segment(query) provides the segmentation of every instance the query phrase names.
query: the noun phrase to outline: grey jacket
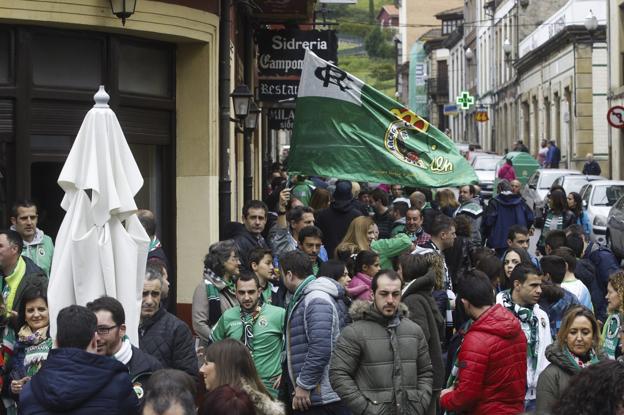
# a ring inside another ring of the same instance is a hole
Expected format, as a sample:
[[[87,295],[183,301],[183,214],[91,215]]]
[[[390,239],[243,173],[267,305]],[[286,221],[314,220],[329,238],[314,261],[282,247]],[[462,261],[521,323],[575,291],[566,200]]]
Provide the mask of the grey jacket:
[[[537,387],[536,414],[550,414],[554,405],[559,399],[569,384],[573,376],[580,372],[580,368],[572,363],[572,362],[564,353],[558,343],[553,343],[546,348],[546,359],[551,362],[540,375],[538,380]],[[604,360],[607,358],[602,352],[598,352],[598,360]]]
[[[334,349],[330,365],[330,379],[332,386],[342,400],[354,414],[372,415],[376,414],[417,415],[425,414],[430,403],[432,392],[433,373],[426,340],[422,330],[416,323],[406,318],[407,308],[401,304],[399,312],[391,319],[387,319],[376,310],[372,303],[357,301],[351,306],[351,315],[354,322],[343,330]]]

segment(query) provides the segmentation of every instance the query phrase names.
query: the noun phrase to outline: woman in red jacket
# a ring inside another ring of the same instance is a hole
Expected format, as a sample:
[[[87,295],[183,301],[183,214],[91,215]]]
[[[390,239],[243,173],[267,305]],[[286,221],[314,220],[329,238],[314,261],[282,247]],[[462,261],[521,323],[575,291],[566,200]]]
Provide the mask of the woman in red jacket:
[[[474,321],[466,333],[460,348],[446,389],[441,392],[440,405],[448,412],[475,414],[513,415],[523,412],[526,387],[526,364],[527,342],[518,320],[514,315],[499,304],[494,305],[494,292],[488,277],[480,271],[471,271],[458,283],[458,296],[461,300],[466,312]]]
[[[498,178],[501,179],[506,179],[510,181],[515,180],[516,178],[515,169],[514,171],[512,160],[510,159],[506,159],[506,161],[504,165],[499,169],[498,174]]]

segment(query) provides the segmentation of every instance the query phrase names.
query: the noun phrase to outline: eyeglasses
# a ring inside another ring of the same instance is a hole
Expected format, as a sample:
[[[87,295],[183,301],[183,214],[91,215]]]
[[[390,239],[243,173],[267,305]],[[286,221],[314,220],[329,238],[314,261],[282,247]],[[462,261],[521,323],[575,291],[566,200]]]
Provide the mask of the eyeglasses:
[[[110,333],[110,331],[118,327],[118,325],[113,325],[113,326],[106,327],[108,326],[97,326],[96,330],[99,335],[106,335]]]

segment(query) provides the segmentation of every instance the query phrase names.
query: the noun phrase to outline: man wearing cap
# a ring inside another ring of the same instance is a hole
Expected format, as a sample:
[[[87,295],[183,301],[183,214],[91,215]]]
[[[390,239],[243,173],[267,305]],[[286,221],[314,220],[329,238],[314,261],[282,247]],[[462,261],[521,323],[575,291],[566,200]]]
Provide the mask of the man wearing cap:
[[[332,202],[328,208],[319,211],[316,222],[316,226],[321,229],[324,236],[324,244],[329,256],[333,258],[335,249],[344,236],[352,220],[358,216],[362,216],[362,212],[358,207],[352,195],[352,186],[350,181],[342,180],[338,180],[336,183]]]

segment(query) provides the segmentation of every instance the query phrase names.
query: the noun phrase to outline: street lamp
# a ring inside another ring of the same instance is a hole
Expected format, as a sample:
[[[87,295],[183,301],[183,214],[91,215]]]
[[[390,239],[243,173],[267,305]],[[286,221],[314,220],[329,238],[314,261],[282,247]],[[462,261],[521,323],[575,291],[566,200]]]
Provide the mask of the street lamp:
[[[244,127],[245,131],[253,132],[256,128],[257,124],[258,116],[261,111],[256,104],[255,101],[251,100],[249,109],[248,114],[245,118],[244,123]]]
[[[235,117],[239,122],[243,123],[249,112],[250,106],[253,99],[253,95],[246,84],[239,84],[230,95],[232,99]]]
[[[585,18],[584,21],[584,25],[585,27],[590,33],[596,30],[598,26],[598,20],[596,16],[594,15],[592,10],[590,8],[589,13]]]
[[[506,38],[503,43],[503,50],[506,56],[508,56],[511,54],[512,50],[512,46],[510,40]]]
[[[474,54],[470,47],[467,47],[465,51],[465,58],[469,61],[470,61],[474,58]]]
[[[249,104],[248,113],[242,122],[243,129],[244,145],[243,176],[244,199],[245,203],[253,199],[253,184],[252,161],[251,155],[252,151],[252,135],[257,126],[258,116],[261,111],[253,100],[249,100]]]
[[[111,7],[112,13],[116,16],[122,20],[122,25],[126,26],[125,25],[126,19],[130,17],[135,11],[137,0],[109,0]]]

